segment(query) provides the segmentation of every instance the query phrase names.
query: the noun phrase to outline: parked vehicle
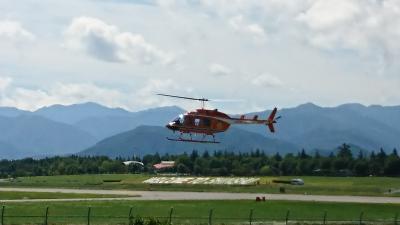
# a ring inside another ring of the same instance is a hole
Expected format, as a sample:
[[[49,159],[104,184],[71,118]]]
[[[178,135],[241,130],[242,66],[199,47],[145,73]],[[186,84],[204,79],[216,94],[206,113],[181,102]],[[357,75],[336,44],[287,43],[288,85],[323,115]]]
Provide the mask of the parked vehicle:
[[[304,181],[303,180],[299,178],[294,178],[296,179],[291,179],[291,184],[294,185],[304,185]]]

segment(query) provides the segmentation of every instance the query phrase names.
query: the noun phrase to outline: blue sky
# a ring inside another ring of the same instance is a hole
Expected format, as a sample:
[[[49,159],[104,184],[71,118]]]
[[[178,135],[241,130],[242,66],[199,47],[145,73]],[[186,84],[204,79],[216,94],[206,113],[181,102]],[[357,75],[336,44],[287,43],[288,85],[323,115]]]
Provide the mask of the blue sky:
[[[242,99],[235,103],[212,103],[209,107],[216,107],[233,113],[261,110],[275,106],[290,107],[310,101],[323,106],[332,106],[352,102],[365,104],[398,105],[400,101],[399,53],[400,47],[400,2],[392,0],[264,0],[190,0],[94,1],[74,0],[66,1],[38,0],[0,1],[0,105],[32,110],[52,104],[69,104],[92,101],[113,107],[122,107],[134,111],[157,106],[176,105],[190,109],[199,105],[195,103],[162,98],[153,94],[160,93],[222,99]]]

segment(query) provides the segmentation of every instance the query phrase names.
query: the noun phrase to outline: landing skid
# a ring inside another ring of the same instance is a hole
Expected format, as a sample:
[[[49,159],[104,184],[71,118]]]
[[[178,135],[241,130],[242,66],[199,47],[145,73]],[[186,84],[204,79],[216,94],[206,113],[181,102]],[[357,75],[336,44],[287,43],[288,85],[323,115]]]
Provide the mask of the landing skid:
[[[215,140],[210,141],[206,140],[195,140],[191,139],[177,138],[171,138],[167,137],[167,140],[174,141],[186,142],[201,143],[207,143],[218,144],[221,142],[217,141],[213,141]]]

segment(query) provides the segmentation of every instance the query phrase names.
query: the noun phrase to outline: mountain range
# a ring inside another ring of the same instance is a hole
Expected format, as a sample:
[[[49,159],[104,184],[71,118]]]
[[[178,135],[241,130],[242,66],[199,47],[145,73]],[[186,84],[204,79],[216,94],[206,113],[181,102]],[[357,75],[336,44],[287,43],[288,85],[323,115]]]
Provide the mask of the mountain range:
[[[330,149],[339,143],[350,143],[367,150],[376,150],[382,147],[387,150],[400,147],[400,106],[380,106],[374,105],[366,107],[360,104],[346,104],[335,107],[320,107],[311,103],[307,103],[294,108],[288,108],[280,110],[279,114],[283,118],[277,122],[278,132],[273,134],[266,132],[264,127],[256,126],[243,126],[242,129],[282,140],[288,141],[295,144],[300,147],[308,149]],[[247,116],[257,115],[269,115],[270,111],[265,111],[261,112],[248,114]]]
[[[170,141],[165,138],[168,136],[172,136],[171,132],[163,127],[157,126],[140,126],[134,129],[105,139],[101,141],[94,146],[80,153],[86,155],[106,155],[112,157],[120,156],[124,157],[136,155],[137,156],[142,156],[147,153],[153,153],[157,152],[161,154],[170,153],[168,154],[177,153],[190,152],[193,150],[197,150],[201,152],[205,150],[213,151],[216,150],[224,150],[236,152],[240,152],[261,149],[268,153],[274,153],[279,152],[284,153],[293,152],[293,150],[297,149],[297,146],[287,142],[275,139],[265,137],[261,135],[236,128],[230,128],[227,132],[219,134],[216,138],[219,140],[224,140],[219,144],[197,144],[185,142],[178,142]]]
[[[171,119],[184,112],[181,108],[175,106],[155,108],[136,112],[132,112],[119,108],[110,108],[92,102],[80,104],[68,105],[55,105],[42,108],[32,112],[10,107],[0,107],[0,127],[3,132],[0,136],[0,158],[40,157],[54,155],[74,154],[120,156],[142,155],[148,153],[175,153],[194,150],[209,150],[248,151],[260,148],[268,153],[283,152],[297,152],[303,148],[310,151],[316,149],[329,151],[343,143],[349,143],[369,151],[383,148],[389,151],[400,146],[400,106],[364,106],[360,104],[346,104],[335,107],[322,107],[309,103],[290,108],[285,108],[277,111],[282,117],[276,125],[277,132],[273,134],[269,133],[266,126],[232,126],[227,132],[217,135],[222,144],[197,144],[174,142],[167,141],[164,137],[173,135],[163,126]],[[245,114],[246,118],[258,114],[260,119],[269,116],[270,110]]]

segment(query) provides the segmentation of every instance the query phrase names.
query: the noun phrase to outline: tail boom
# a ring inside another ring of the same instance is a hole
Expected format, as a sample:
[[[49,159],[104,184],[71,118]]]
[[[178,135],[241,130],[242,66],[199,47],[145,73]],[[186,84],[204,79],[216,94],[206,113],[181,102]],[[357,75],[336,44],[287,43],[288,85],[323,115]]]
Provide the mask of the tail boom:
[[[253,119],[248,119],[243,117],[245,116],[241,116],[240,118],[231,118],[226,121],[227,122],[230,124],[256,124],[267,125],[270,131],[270,132],[274,133],[275,131],[274,125],[272,124],[276,123],[276,119],[280,118],[275,118],[277,112],[277,108],[274,108],[269,116],[266,120],[258,120],[258,117],[256,116],[253,117]]]

